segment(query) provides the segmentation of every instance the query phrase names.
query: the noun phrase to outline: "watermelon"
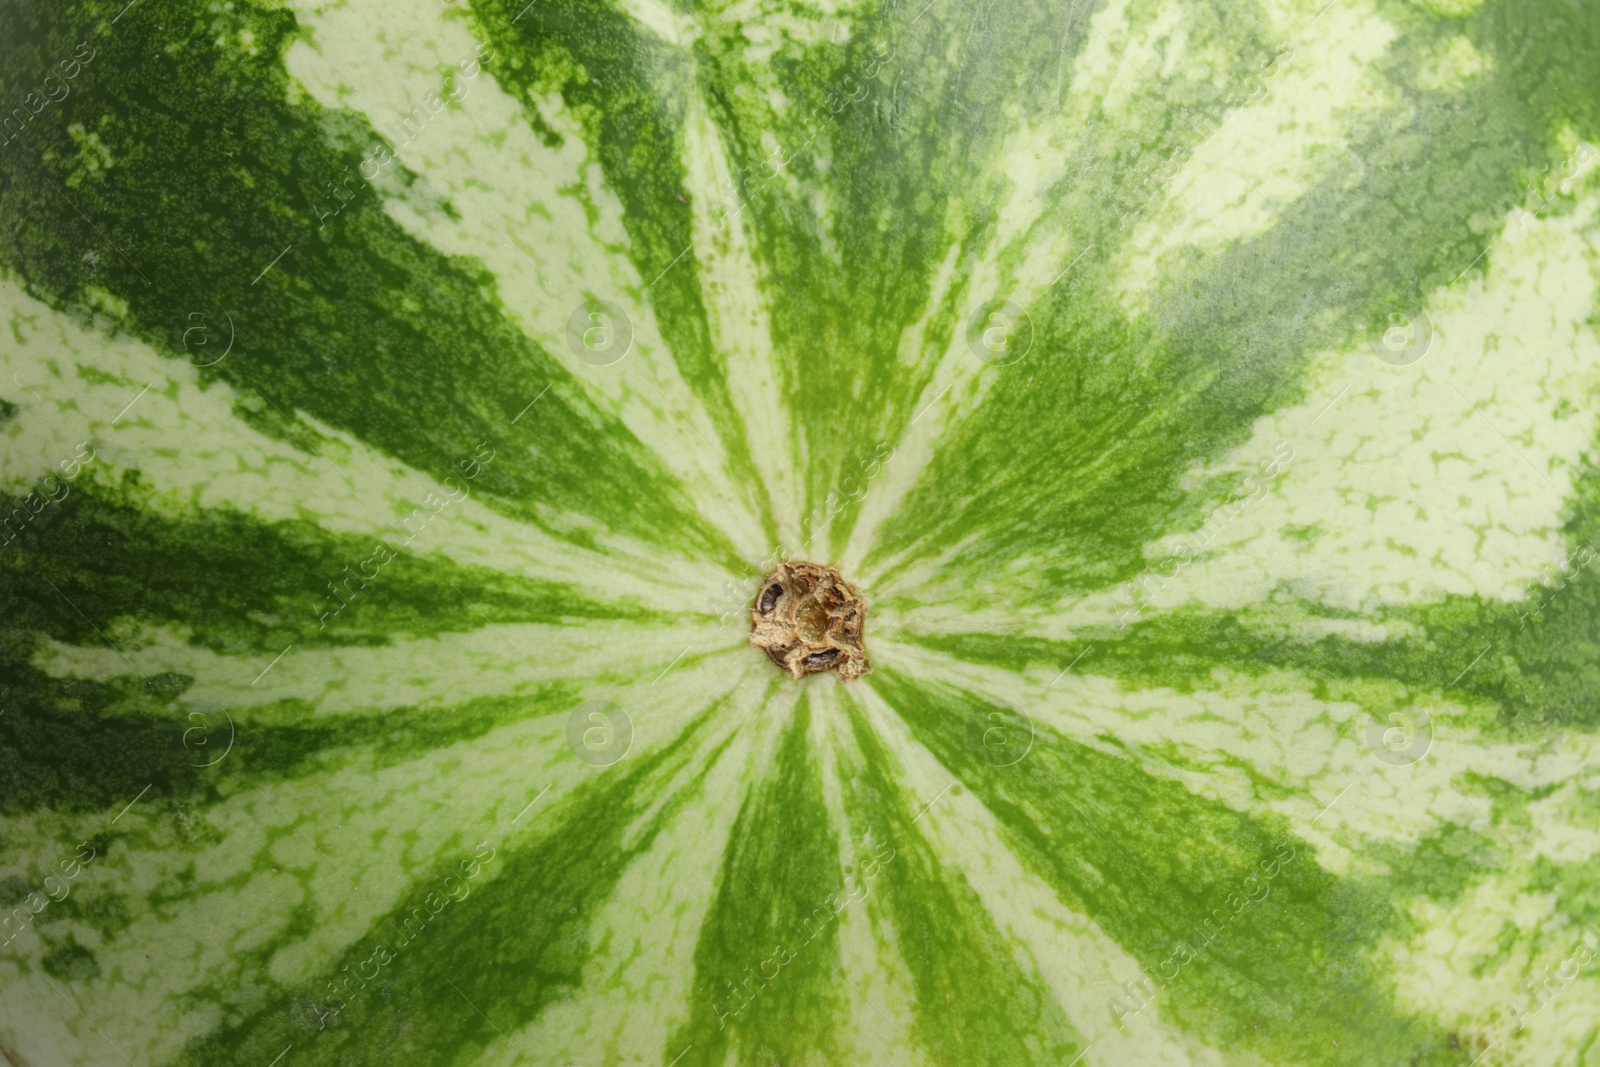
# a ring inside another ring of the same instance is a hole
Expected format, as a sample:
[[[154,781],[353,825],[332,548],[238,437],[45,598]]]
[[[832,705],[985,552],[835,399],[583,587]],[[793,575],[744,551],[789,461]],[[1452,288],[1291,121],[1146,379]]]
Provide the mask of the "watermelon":
[[[0,1059],[11,1065],[448,1065],[1527,1065],[1600,1063],[1600,569],[1596,301],[1600,286],[1600,7],[1575,0],[1356,0],[678,4],[661,0],[9,0],[0,9],[0,992]]]

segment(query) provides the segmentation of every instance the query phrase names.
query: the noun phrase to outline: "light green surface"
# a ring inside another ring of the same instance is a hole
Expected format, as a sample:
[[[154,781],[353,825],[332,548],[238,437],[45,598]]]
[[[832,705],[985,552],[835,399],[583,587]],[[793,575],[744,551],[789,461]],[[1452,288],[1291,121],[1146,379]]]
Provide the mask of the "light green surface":
[[[1126,1065],[1600,1064],[1600,476],[1594,467],[1600,369],[1600,8],[1571,2],[813,4],[563,0],[300,4],[4,1],[0,15],[0,374],[0,903],[0,1054],[14,1065]],[[745,607],[778,551],[839,563],[870,601],[868,679],[790,681],[745,644]]]

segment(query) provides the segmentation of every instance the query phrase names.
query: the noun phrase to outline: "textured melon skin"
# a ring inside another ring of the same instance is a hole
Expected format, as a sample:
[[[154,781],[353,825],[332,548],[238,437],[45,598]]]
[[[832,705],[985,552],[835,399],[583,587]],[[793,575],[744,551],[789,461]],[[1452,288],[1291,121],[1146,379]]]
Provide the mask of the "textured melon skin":
[[[7,3],[0,7],[0,898],[0,1055],[15,1064],[1406,1064],[1586,1064],[1600,1058],[1597,593],[1596,334],[1600,8],[1571,2],[1055,3],[680,6],[631,2]],[[750,598],[781,557],[835,561],[869,600],[869,677],[788,679],[746,643]]]

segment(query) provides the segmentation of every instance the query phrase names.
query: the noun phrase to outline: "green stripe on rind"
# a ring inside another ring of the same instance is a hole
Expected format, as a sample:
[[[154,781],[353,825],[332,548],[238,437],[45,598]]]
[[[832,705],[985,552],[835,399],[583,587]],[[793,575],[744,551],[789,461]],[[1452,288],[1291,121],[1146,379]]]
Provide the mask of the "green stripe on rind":
[[[733,406],[722,356],[711,345],[705,298],[696,266],[693,215],[682,192],[685,107],[683,97],[690,64],[686,55],[645,31],[611,6],[562,0],[529,5],[500,0],[475,0],[471,10],[486,37],[508,56],[496,77],[518,90],[534,128],[546,125],[535,103],[541,94],[558,93],[580,123],[612,190],[622,202],[631,258],[646,282],[656,320],[683,377],[710,414],[730,472],[737,478],[770,538],[777,535],[767,488],[756,476],[742,415]]]
[[[660,623],[665,617],[630,605],[596,603],[573,585],[523,579],[406,550],[400,537],[366,539],[329,533],[309,523],[260,524],[222,510],[209,510],[181,520],[151,515],[93,487],[81,487],[43,509],[15,538],[0,544],[0,566],[11,592],[25,604],[6,619],[8,628],[88,645],[120,619],[184,627],[193,643],[222,653],[277,652],[287,645],[379,644],[499,623],[611,618]],[[24,498],[0,494],[0,516],[25,506]]]
[[[1261,202],[1272,225],[1207,254],[1190,248],[1161,261],[1150,315],[1130,318],[1110,284],[1131,224],[1117,219],[1130,206],[1109,195],[1082,207],[1097,248],[1040,302],[1027,308],[1034,327],[1033,356],[1005,371],[977,411],[940,440],[938,455],[866,560],[879,582],[915,579],[921,595],[948,600],[1007,591],[994,576],[1024,570],[1029,581],[1009,599],[1033,604],[1134,576],[1144,565],[1139,549],[1156,535],[1199,522],[1209,486],[1187,492],[1179,477],[1198,456],[1215,455],[1242,441],[1255,419],[1298,397],[1308,357],[1319,350],[1360,346],[1395,308],[1407,309],[1473,265],[1509,210],[1525,198],[1526,174],[1551,158],[1559,131],[1569,120],[1588,124],[1593,74],[1566,71],[1562,110],[1530,111],[1524,83],[1541,47],[1565,51],[1565,40],[1600,35],[1593,16],[1564,6],[1549,9],[1535,42],[1512,46],[1487,26],[1499,10],[1486,6],[1484,23],[1472,23],[1472,39],[1495,60],[1469,91],[1450,94],[1419,87],[1416,66],[1385,60],[1372,72],[1393,99],[1385,116],[1350,127],[1348,152],[1337,152],[1293,203]],[[1154,112],[1102,150],[1114,159],[1148,155],[1141,169],[1155,176],[1222,122],[1221,108],[1179,129],[1156,117],[1170,108],[1158,85],[1140,83],[1133,107]],[[1386,55],[1397,57],[1434,50],[1462,28],[1407,16]],[[1093,173],[1141,184],[1103,164]],[[1393,136],[1396,123],[1418,130],[1416,138]],[[910,559],[920,564],[911,576],[899,573]]]
[[[624,763],[607,770],[571,749],[571,715],[557,715],[498,728],[481,741],[459,740],[398,761],[386,759],[386,746],[319,752],[316,773],[296,779],[244,774],[217,783],[221,798],[165,800],[150,789],[84,819],[33,815],[26,835],[4,826],[9,860],[24,846],[31,871],[55,863],[59,840],[111,839],[72,896],[87,908],[76,920],[54,905],[8,949],[0,965],[19,968],[12,1004],[28,990],[55,996],[39,976],[40,954],[64,938],[76,938],[116,995],[106,1000],[94,993],[96,1021],[148,1062],[171,1062],[179,1042],[217,1023],[205,1009],[187,1013],[177,1024],[159,1006],[188,1001],[192,989],[202,1004],[222,993],[230,1004],[276,1004],[292,1012],[292,993],[406,899],[434,866],[480,836],[515,849],[529,830],[540,836],[597,775],[619,776],[678,739],[706,707],[700,692],[737,692],[734,682],[754,664],[728,660],[731,670],[679,670],[651,686],[651,673],[633,689],[611,690],[620,707],[641,710],[643,694],[652,695],[649,721],[640,720]],[[696,810],[704,798],[690,792],[673,799],[678,810]],[[641,804],[659,803],[661,791],[645,786]],[[264,739],[248,729],[241,731],[241,747]],[[714,737],[696,745],[700,754],[722,747]],[[252,949],[271,944],[265,967]],[[637,878],[638,859],[626,866],[629,885]],[[696,879],[692,864],[683,872],[691,886]],[[718,732],[735,726],[722,714]],[[651,824],[648,810],[635,827]],[[535,705],[530,714],[557,710]]]
[[[329,425],[347,429],[439,479],[452,477],[485,439],[508,445],[479,483],[505,512],[580,544],[594,544],[597,527],[676,544],[689,555],[737,566],[728,541],[691,513],[682,492],[626,431],[587,402],[558,364],[512,328],[481,267],[448,259],[404,234],[375,193],[347,203],[336,230],[321,231],[306,198],[325,181],[340,181],[377,135],[350,114],[329,112],[292,93],[280,56],[297,34],[288,12],[238,5],[221,19],[229,32],[181,3],[145,4],[118,24],[114,43],[95,32],[100,6],[84,5],[57,14],[46,33],[7,37],[11,51],[0,87],[19,97],[79,39],[94,39],[121,58],[95,69],[95,91],[67,97],[54,124],[38,123],[0,155],[5,213],[31,221],[0,238],[0,260],[21,271],[33,291],[60,305],[82,306],[106,290],[126,309],[127,324],[158,349],[183,357],[187,310],[199,305],[231,314],[249,358],[223,360],[211,372],[283,413],[303,409]],[[68,132],[89,129],[115,165],[97,171]],[[60,255],[62,247],[102,248],[104,259]],[[549,385],[536,417],[512,422]],[[603,501],[588,491],[595,478],[613,486]],[[556,516],[582,513],[590,523],[561,522]],[[190,107],[195,97],[216,101],[214,108]]]
[[[438,199],[391,201],[395,216],[413,236],[449,255],[480,259],[493,274],[496,290],[522,332],[566,365],[596,407],[618,418],[684,487],[696,509],[742,551],[759,558],[769,542],[750,501],[751,479],[731,471],[714,419],[686,382],[671,348],[661,334],[650,275],[626,257],[625,206],[602,178],[579,121],[556,94],[538,93],[530,110],[516,84],[497,80],[508,52],[476,37],[461,7],[395,9],[382,0],[356,0],[336,7],[297,5],[303,39],[285,56],[291,75],[328,109],[352,109],[389,136],[399,159]],[[708,294],[729,292],[712,270],[704,279],[715,354],[737,396],[736,373],[745,362],[735,350],[738,339],[766,333]],[[575,329],[595,325],[587,300],[610,300],[603,329],[579,336]],[[379,22],[386,28],[381,38],[367,30]],[[735,272],[734,288],[743,288],[743,272]],[[703,247],[696,230],[696,260]]]
[[[417,1057],[424,1062],[470,1060],[498,1037],[521,1028],[577,983],[591,950],[585,925],[631,863],[660,833],[669,817],[658,800],[696,789],[729,742],[705,743],[715,705],[672,742],[618,775],[599,778],[554,815],[558,825],[550,834],[527,844],[507,847],[475,893],[457,862],[442,862],[437,870],[418,880],[403,904],[375,923],[364,938],[328,965],[318,979],[300,988],[281,990],[276,1002],[254,1011],[234,1012],[217,1032],[195,1041],[182,1060],[197,1065],[269,1060],[289,1044],[300,1044],[300,1063],[341,1064],[351,1056]],[[468,889],[457,903],[447,903],[449,895],[464,892],[446,884],[447,875]],[[687,783],[672,784],[687,770]]]
[[[1274,684],[1294,684],[1320,698],[1358,689],[1362,679],[1394,681],[1411,687],[1418,700],[1432,702],[1468,698],[1478,701],[1511,736],[1536,736],[1562,730],[1592,731],[1600,722],[1600,685],[1593,620],[1600,612],[1600,584],[1575,561],[1594,538],[1585,538],[1567,553],[1574,576],[1531,587],[1528,599],[1509,603],[1477,597],[1446,597],[1436,603],[1361,615],[1285,598],[1236,613],[1170,612],[1118,631],[1099,627],[1081,627],[1072,641],[960,632],[906,635],[911,641],[967,661],[1019,671],[1034,668],[1056,671],[1081,658],[1086,671],[1116,677],[1126,685],[1168,687],[1185,692],[1212,686],[1216,669],[1257,677],[1293,672]]]
[[[685,1064],[837,1062],[845,1053],[835,1032],[839,1006],[837,929],[830,904],[841,899],[844,886],[837,866],[838,844],[831,818],[823,804],[821,771],[811,734],[812,711],[804,697],[790,715],[759,784],[744,801],[721,859],[716,902],[703,924],[694,959],[695,980],[686,1022],[669,1043],[666,1057],[685,1049]]]
[[[1397,1051],[1410,1062],[1465,1065],[1472,1057],[1450,1051],[1446,1034],[1398,1009],[1371,957],[1390,920],[1380,898],[1370,898],[1318,867],[1311,847],[1282,821],[1255,818],[1191,793],[1175,782],[1153,777],[1128,760],[1094,750],[1034,723],[1032,749],[1010,766],[987,758],[983,738],[991,712],[1013,723],[1017,713],[969,692],[916,682],[894,671],[880,669],[871,683],[916,735],[997,816],[1011,848],[1073,908],[1091,916],[1140,963],[1148,980],[1168,979],[1160,998],[1161,1012],[1214,1046],[1245,1048],[1273,1063],[1298,1063],[1321,1053],[1340,1063],[1393,1062]]]
[[[208,511],[186,521],[163,519],[120,503],[94,486],[81,484],[34,516],[0,551],[0,570],[15,605],[0,628],[1,705],[16,713],[0,719],[0,762],[10,768],[0,808],[101,808],[153,784],[159,797],[188,793],[213,775],[202,773],[250,715],[213,694],[198,703],[181,699],[197,680],[193,674],[154,667],[138,647],[140,632],[172,626],[191,645],[239,658],[238,688],[289,647],[305,651],[344,645],[370,646],[518,622],[612,618],[661,625],[665,620],[637,609],[604,607],[555,584],[528,581],[439,559],[376,552],[373,542],[335,536],[304,523],[261,526],[224,512]],[[383,738],[390,754],[465,737],[532,710],[525,702],[489,703],[445,720],[434,710],[388,711],[383,718],[323,727],[306,722],[309,703],[278,715],[282,726],[252,724],[226,772],[288,767],[324,747],[353,746]],[[34,662],[42,642],[58,642],[114,655],[115,678],[57,677]]]
[[[0,310],[17,345],[0,347],[0,372],[19,386],[17,413],[8,424],[0,469],[8,489],[31,495],[27,513],[6,513],[8,536],[33,521],[28,514],[58,495],[96,485],[119,503],[183,522],[204,511],[235,512],[265,524],[312,525],[412,554],[441,554],[459,563],[562,584],[577,583],[602,600],[680,609],[705,601],[704,591],[729,573],[714,563],[689,563],[672,547],[614,535],[587,549],[497,512],[480,479],[515,442],[484,440],[457,463],[459,479],[447,482],[408,467],[369,444],[311,419],[288,420],[254,392],[240,393],[186,363],[163,357],[134,337],[100,332],[73,312],[54,310],[0,279]],[[221,331],[210,341],[226,343]]]
[[[947,865],[918,827],[919,806],[901,785],[903,770],[868,722],[860,705],[847,697],[842,709],[849,718],[852,751],[840,756],[847,819],[858,840],[852,893],[871,898],[876,937],[894,945],[915,989],[916,1042],[934,1063],[981,1065],[1070,1062],[1087,1047],[1042,983],[1018,964],[1017,951],[1000,932],[963,874]]]

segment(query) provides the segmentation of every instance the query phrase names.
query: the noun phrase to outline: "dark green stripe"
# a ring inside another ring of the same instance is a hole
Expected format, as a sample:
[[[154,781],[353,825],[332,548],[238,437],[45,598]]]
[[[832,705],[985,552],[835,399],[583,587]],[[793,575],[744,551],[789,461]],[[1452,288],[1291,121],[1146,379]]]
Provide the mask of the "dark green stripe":
[[[727,199],[755,235],[757,255],[771,280],[772,328],[788,397],[805,444],[805,512],[826,507],[829,493],[846,498],[855,464],[881,441],[896,441],[920,408],[939,356],[953,342],[964,347],[966,308],[1010,293],[976,293],[967,277],[976,260],[994,251],[998,214],[1011,196],[1013,176],[995,166],[1009,134],[1026,123],[1046,128],[1059,114],[1100,5],[1004,0],[976,9],[949,2],[880,4],[851,13],[848,42],[786,43],[768,62],[749,63],[743,26],[710,18],[696,54],[706,92],[732,156],[739,191]],[[1114,217],[1155,152],[1175,146],[1171,130],[1137,159],[1127,136],[1083,131],[1088,142],[1040,207],[1045,231],[1061,225],[1086,247],[1099,237],[1080,220]],[[1165,84],[1146,108],[1147,127],[1162,131],[1172,109],[1220,107],[1212,77],[1238,77],[1265,52],[1253,6],[1192,9],[1193,34],[1227,40],[1215,51],[1224,69],[1207,71],[1204,83]],[[951,302],[938,311],[929,304],[942,265],[956,252]],[[828,530],[833,547],[842,546],[860,506],[848,501]],[[925,353],[901,354],[908,328],[930,312]],[[765,87],[772,81],[788,103],[781,115],[770,103]],[[788,158],[774,174],[768,137],[775,138]],[[1157,17],[1158,4],[1134,8],[1137,25]],[[832,216],[819,221],[813,199],[821,197]],[[1059,314],[1041,306],[1035,317]]]
[[[1217,1048],[1247,1048],[1274,1063],[1386,1063],[1467,1064],[1469,1049],[1451,1050],[1448,1036],[1402,1010],[1372,958],[1395,919],[1385,895],[1335,877],[1318,866],[1312,848],[1276,819],[1257,818],[1194,794],[1173,780],[1154,777],[1133,762],[1071,741],[1034,721],[1032,750],[1014,765],[998,766],[985,758],[981,727],[991,713],[1014,719],[1018,714],[970,692],[923,684],[881,667],[871,680],[924,744],[995,814],[1007,845],[1074,910],[1090,916],[1141,964],[1162,1016]],[[1135,1005],[1128,991],[1107,990],[1107,1014],[1127,1013]],[[1186,945],[1195,959],[1168,963]]]
[[[1566,119],[1587,119],[1597,87],[1591,63],[1558,74],[1571,100],[1558,112],[1548,93],[1529,100],[1527,63],[1545,66],[1560,37],[1594,40],[1600,16],[1594,9],[1554,4],[1519,58],[1503,39],[1474,35],[1491,58],[1490,69],[1459,97],[1423,90],[1416,56],[1441,50],[1461,25],[1407,16],[1379,69],[1397,103],[1350,128],[1350,154],[1328,165],[1293,203],[1264,202],[1272,228],[1210,256],[1180,248],[1162,262],[1149,316],[1129,321],[1112,287],[1114,254],[1134,229],[1124,195],[1080,202],[1077,188],[1060,189],[1065,204],[1082,205],[1073,225],[1097,249],[1029,310],[1035,334],[1031,356],[1003,373],[980,411],[942,441],[937,457],[884,535],[876,560],[961,551],[941,573],[939,588],[914,594],[976,605],[1007,593],[992,580],[1022,558],[1033,561],[1021,600],[1052,602],[1068,591],[1102,588],[1143,569],[1142,547],[1158,534],[1200,525],[1222,486],[1186,490],[1181,479],[1198,463],[1245,442],[1259,417],[1301,397],[1300,375],[1314,352],[1362,347],[1392,312],[1406,312],[1472,265],[1500,230],[1507,211],[1523,200],[1530,170],[1550,161],[1555,132]],[[1172,100],[1153,94],[1136,102],[1154,136],[1116,122],[1083,166],[1096,181],[1122,181],[1129,189],[1216,125],[1221,115],[1202,111],[1197,127],[1175,120]],[[1144,159],[1122,170],[1101,160]]]
[[[683,123],[690,80],[689,57],[663,42],[619,9],[586,0],[545,0],[530,6],[520,0],[473,0],[473,15],[485,34],[507,58],[495,65],[494,74],[520,98],[529,123],[554,144],[560,139],[539,113],[537,98],[558,92],[579,124],[623,210],[623,224],[630,240],[626,251],[647,288],[649,306],[685,382],[705,406],[715,428],[726,465],[764,525],[769,538],[776,535],[766,486],[755,476],[742,414],[735,409],[727,382],[727,354],[714,349],[696,255],[692,211],[685,184]],[[614,299],[617,294],[595,293],[601,299]]]
[[[717,897],[704,923],[694,958],[695,975],[688,1020],[669,1042],[663,1062],[692,1045],[682,1063],[689,1065],[737,1064],[764,1067],[770,1063],[839,1062],[844,1055],[837,1036],[842,997],[835,903],[843,898],[838,839],[824,802],[821,768],[809,734],[812,715],[804,697],[792,715],[762,783],[742,804],[719,870]]]
[[[1151,613],[1120,631],[1110,627],[1084,627],[1069,641],[990,633],[903,634],[912,642],[973,662],[1015,671],[1038,668],[1056,671],[1078,661],[1081,673],[1114,677],[1133,687],[1163,686],[1187,693],[1209,686],[1215,669],[1261,678],[1280,675],[1272,684],[1302,689],[1318,699],[1372,700],[1364,680],[1397,682],[1415,701],[1477,700],[1494,713],[1482,726],[1497,726],[1516,736],[1570,729],[1592,731],[1600,724],[1600,499],[1600,470],[1588,462],[1581,470],[1569,519],[1563,525],[1565,547],[1559,559],[1512,602],[1453,594],[1428,604],[1351,612],[1278,594],[1240,611]],[[1298,636],[1297,629],[1340,622],[1391,626],[1393,635],[1379,641],[1338,635]],[[1384,722],[1388,706],[1372,708]]]
[[[1059,1065],[1071,1063],[1086,1045],[1037,974],[1025,973],[1018,961],[1019,948],[1000,932],[989,912],[962,873],[947,866],[916,825],[921,814],[903,787],[904,771],[870,727],[860,706],[846,701],[857,751],[842,764],[848,819],[861,843],[854,878],[870,900],[878,938],[895,946],[910,975],[914,990],[915,1038],[933,1064],[1009,1067],[1022,1064]]]
[[[233,655],[276,654],[291,642],[303,647],[388,644],[397,640],[476,630],[491,623],[551,623],[582,619],[620,619],[660,623],[666,619],[635,604],[596,602],[570,584],[522,578],[425,554],[425,541],[406,548],[403,536],[385,532],[368,536],[336,534],[304,521],[264,524],[232,511],[212,510],[174,518],[143,511],[84,480],[74,485],[58,484],[54,503],[42,489],[27,498],[0,494],[0,517],[24,516],[11,539],[0,533],[0,568],[11,603],[4,625],[74,644],[99,644],[99,634],[126,620],[183,627],[191,644]]]
[[[0,92],[19,100],[81,39],[102,50],[73,93],[0,151],[0,214],[19,222],[0,233],[0,262],[19,271],[33,291],[59,307],[81,306],[98,286],[127,302],[131,327],[158,349],[182,357],[191,312],[233,316],[237,338],[234,352],[208,372],[230,382],[265,421],[303,411],[439,478],[456,478],[482,442],[497,452],[473,486],[492,507],[581,545],[606,528],[733,567],[736,559],[725,538],[699,518],[658,462],[618,422],[595,409],[559,363],[517,330],[480,263],[442,254],[409,235],[384,212],[385,194],[416,193],[415,178],[396,161],[378,187],[349,186],[354,198],[321,229],[313,205],[327,182],[343,180],[381,140],[355,113],[324,110],[291,86],[281,57],[298,32],[289,11],[242,2],[223,12],[175,0],[144,0],[106,33],[94,28],[102,3],[54,8],[47,25],[0,37]],[[91,172],[68,131],[74,125],[95,133],[115,163]],[[548,386],[537,408],[513,425],[512,420]],[[312,456],[305,426],[288,432]],[[540,308],[537,314],[564,319],[571,309]],[[245,30],[254,35],[253,55],[237,42]]]
[[[410,1062],[432,1064],[470,1062],[504,1034],[515,1035],[554,1001],[572,993],[581,984],[583,968],[596,950],[592,925],[628,867],[649,850],[679,804],[698,798],[705,779],[727,748],[728,739],[706,748],[706,734],[723,702],[717,702],[676,738],[647,757],[614,765],[545,818],[558,821],[551,833],[516,849],[491,840],[498,853],[481,876],[464,883],[471,893],[433,913],[426,896],[476,850],[472,841],[440,849],[438,867],[414,881],[404,900],[305,988],[262,990],[246,1008],[231,1007],[229,991],[220,989],[206,999],[222,1010],[224,1022],[216,1031],[191,1043],[181,1062],[197,1066],[268,1062],[292,1042],[297,1064],[334,1066],[357,1062]],[[274,954],[310,931],[293,927],[273,943],[240,957],[240,968],[254,985]],[[352,971],[372,978],[351,983],[336,1016],[326,1017],[339,1004],[328,986]],[[390,963],[372,956],[381,944],[389,947]],[[689,771],[689,781],[674,789],[674,777]]]
[[[520,579],[431,557],[396,555],[367,583],[374,540],[331,534],[305,522],[262,525],[230,512],[208,512],[189,518],[164,518],[137,510],[83,479],[53,486],[58,499],[35,511],[26,498],[0,495],[0,515],[26,515],[0,550],[0,753],[6,787],[0,791],[0,811],[50,807],[83,810],[119,805],[151,784],[154,797],[191,794],[214,776],[202,769],[241,717],[236,711],[178,703],[195,680],[188,675],[141,670],[123,632],[130,626],[171,626],[199,647],[239,658],[238,687],[292,644],[298,651],[340,645],[383,645],[399,639],[478,630],[493,623],[562,622],[585,618],[654,619],[640,608],[596,604],[569,587]],[[525,706],[501,708],[483,723],[471,712],[443,719],[436,708],[377,721],[247,730],[221,774],[244,767],[288,769],[319,748],[386,739],[390,754],[454,740],[531,713]],[[118,676],[106,681],[53,677],[31,665],[46,640],[110,655]],[[350,600],[336,616],[319,618],[342,598]]]
[[[196,749],[202,740],[217,741],[226,735],[223,716],[209,716],[201,734],[187,735],[192,745],[185,747],[185,730],[198,724],[172,703],[194,680],[182,674],[156,674],[144,680],[130,672],[109,682],[54,678],[30,665],[33,642],[13,630],[0,630],[0,678],[0,707],[0,812],[96,811],[121,807],[150,787],[152,798],[194,794],[207,788],[204,765],[211,757]]]

